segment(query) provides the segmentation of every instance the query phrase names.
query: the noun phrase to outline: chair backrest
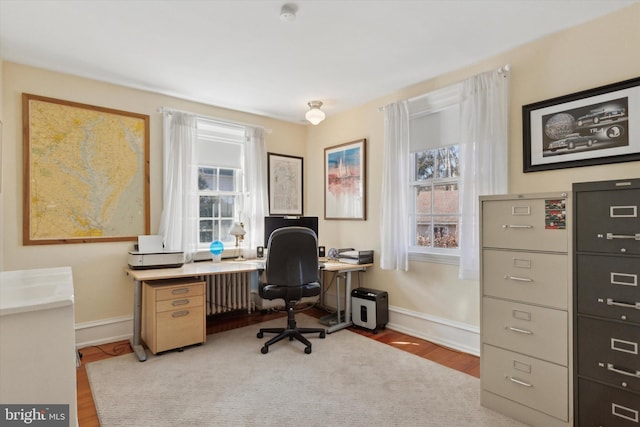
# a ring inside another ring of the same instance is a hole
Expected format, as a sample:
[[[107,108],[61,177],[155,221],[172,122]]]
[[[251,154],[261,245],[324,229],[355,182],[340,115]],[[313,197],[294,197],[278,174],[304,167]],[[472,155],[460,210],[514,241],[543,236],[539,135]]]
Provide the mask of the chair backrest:
[[[293,226],[276,229],[269,238],[265,270],[267,284],[282,286],[297,286],[318,281],[318,249],[317,236],[310,228]]]

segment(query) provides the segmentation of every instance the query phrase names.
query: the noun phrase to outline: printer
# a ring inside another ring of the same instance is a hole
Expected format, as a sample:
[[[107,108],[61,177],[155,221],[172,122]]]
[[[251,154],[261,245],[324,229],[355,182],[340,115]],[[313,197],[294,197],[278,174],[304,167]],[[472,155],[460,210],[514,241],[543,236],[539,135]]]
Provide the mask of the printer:
[[[136,270],[181,267],[184,263],[184,253],[181,251],[169,251],[165,250],[162,241],[162,236],[155,235],[149,236],[138,236],[138,243],[134,251],[128,252],[128,262],[129,268]]]

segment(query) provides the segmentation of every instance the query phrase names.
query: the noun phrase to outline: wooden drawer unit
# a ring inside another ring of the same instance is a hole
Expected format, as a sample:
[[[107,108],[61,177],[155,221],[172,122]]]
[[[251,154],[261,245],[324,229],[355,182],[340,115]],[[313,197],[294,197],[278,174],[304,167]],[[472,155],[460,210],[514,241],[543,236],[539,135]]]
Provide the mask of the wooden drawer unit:
[[[205,293],[205,282],[196,280],[182,279],[173,279],[169,280],[160,280],[143,283],[143,301],[141,337],[152,353],[156,354],[160,352],[205,342],[206,338]]]
[[[569,384],[567,368],[531,357],[483,344],[484,360],[482,364],[484,388],[488,391],[530,407],[535,407],[542,412],[567,422],[569,413],[567,402],[567,397]]]
[[[575,218],[575,253],[574,296],[577,309],[575,313],[575,365],[576,390],[574,407],[581,426],[633,426],[640,427],[640,241],[640,179],[573,184],[576,203]]]
[[[566,310],[568,306],[569,275],[568,274],[569,262],[567,254],[556,254],[485,249],[483,253],[484,267],[483,271],[484,295],[532,303]]]
[[[484,342],[500,347],[505,348],[555,363],[566,366],[568,358],[568,320],[566,311],[557,310],[485,297],[483,301],[483,322]]]
[[[565,204],[566,197],[549,195],[546,199],[542,194],[539,198],[534,196],[519,199],[501,200],[483,205],[483,218],[482,222],[483,234],[483,247],[504,248],[557,252],[567,252],[568,248],[567,228],[555,228],[553,223],[558,222],[565,225]],[[559,216],[558,221],[553,217]],[[558,200],[558,204],[553,203]],[[557,209],[552,209],[557,205]]]
[[[570,212],[572,200],[570,193],[542,193],[525,195],[484,196],[480,198],[481,248],[481,401],[482,405],[536,427],[573,426],[573,381],[571,320],[572,296],[572,265],[570,255],[572,226]]]

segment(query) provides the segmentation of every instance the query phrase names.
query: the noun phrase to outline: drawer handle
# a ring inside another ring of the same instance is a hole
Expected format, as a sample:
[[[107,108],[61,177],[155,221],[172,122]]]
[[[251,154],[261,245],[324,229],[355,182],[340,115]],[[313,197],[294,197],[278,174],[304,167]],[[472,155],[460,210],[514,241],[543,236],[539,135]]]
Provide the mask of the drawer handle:
[[[176,289],[173,289],[172,291],[172,295],[177,295],[184,294],[189,292],[189,288],[180,288]]]
[[[524,381],[520,380],[517,379],[510,376],[506,376],[507,379],[517,384],[521,385],[525,387],[533,387],[533,385]]]
[[[182,311],[177,311],[171,314],[173,318],[183,317],[189,315],[189,310],[180,310]]]
[[[505,329],[515,332],[528,335],[533,335],[533,332],[531,331],[526,330],[505,325]]]
[[[617,235],[612,233],[608,233],[606,234],[606,238],[607,240],[620,239],[632,239],[638,241],[640,241],[640,233],[637,233],[633,235]]]
[[[525,225],[506,224],[502,225],[503,230],[504,229],[531,229],[534,227],[531,225]]]
[[[636,378],[640,378],[640,370],[636,370],[635,372],[627,370],[623,368],[619,368],[614,365],[610,363],[607,363],[607,370],[623,375],[632,377]]]
[[[506,279],[517,281],[528,282],[533,282],[533,279],[523,277],[511,276],[504,276],[505,280]]]
[[[607,305],[633,309],[640,310],[640,302],[630,303],[619,302],[614,300],[611,298],[607,298]]]
[[[634,410],[612,402],[612,415],[628,420],[638,423],[639,421],[639,414],[638,410]]]
[[[177,307],[175,306],[180,306],[189,304],[190,300],[188,299],[182,299],[180,300],[176,300],[172,302],[172,306]]]

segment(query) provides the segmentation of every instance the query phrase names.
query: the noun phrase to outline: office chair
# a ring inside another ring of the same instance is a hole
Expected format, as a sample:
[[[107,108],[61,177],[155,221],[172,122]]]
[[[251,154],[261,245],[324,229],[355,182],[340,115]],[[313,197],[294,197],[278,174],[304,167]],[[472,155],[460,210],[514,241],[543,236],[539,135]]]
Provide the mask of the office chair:
[[[264,354],[268,353],[269,346],[285,338],[295,339],[306,345],[304,352],[309,355],[312,350],[312,345],[302,334],[318,333],[320,338],[325,338],[326,331],[322,328],[297,328],[294,309],[296,302],[305,297],[316,296],[320,294],[320,285],[318,281],[318,269],[317,236],[310,228],[293,226],[276,229],[269,238],[265,270],[259,284],[259,293],[260,297],[271,300],[276,299],[285,299],[287,314],[287,328],[262,328],[257,334],[257,338],[263,338],[265,332],[278,334],[266,342],[260,351]]]

